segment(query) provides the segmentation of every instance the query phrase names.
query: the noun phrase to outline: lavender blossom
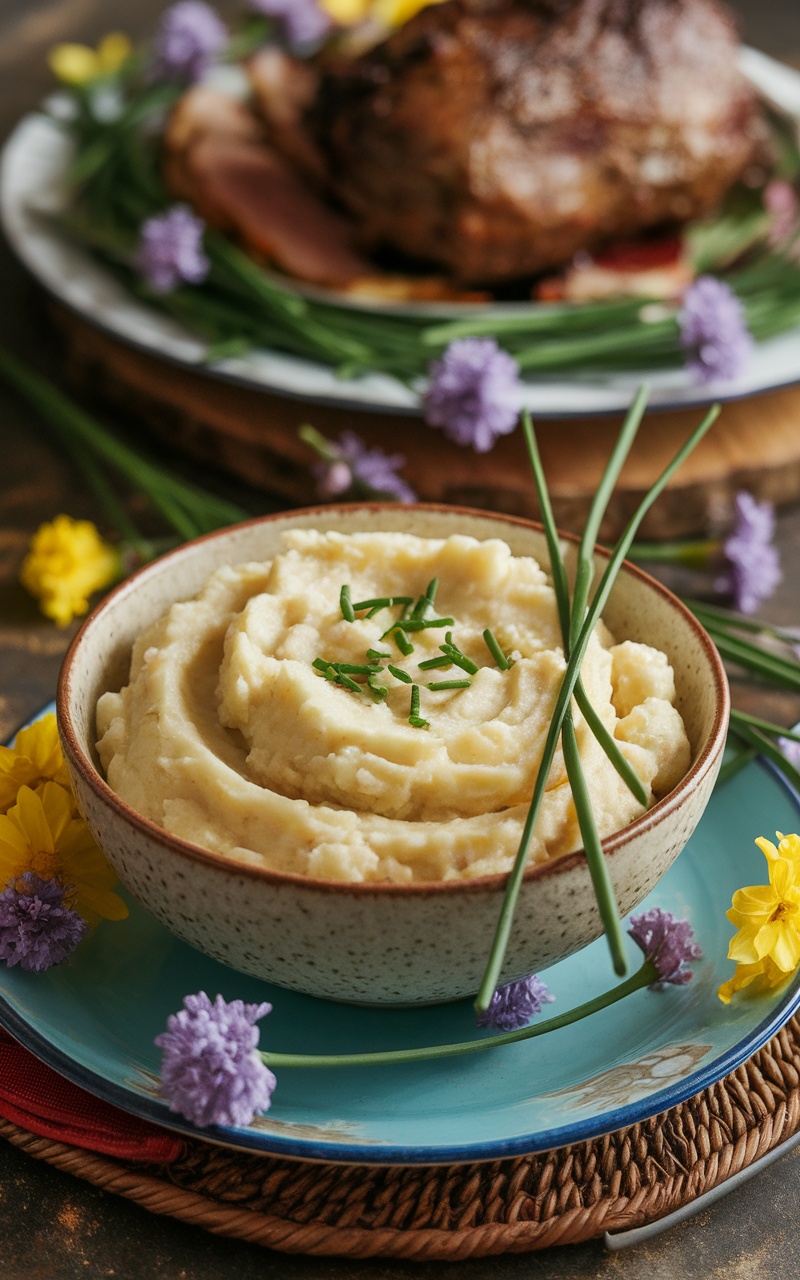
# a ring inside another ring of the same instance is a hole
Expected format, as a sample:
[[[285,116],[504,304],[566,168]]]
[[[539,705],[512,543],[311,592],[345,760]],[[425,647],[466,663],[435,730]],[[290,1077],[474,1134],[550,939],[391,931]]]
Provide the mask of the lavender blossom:
[[[60,963],[70,955],[88,932],[89,925],[76,911],[65,905],[64,898],[68,891],[56,878],[44,880],[33,872],[26,872],[0,894],[0,958],[10,967],[17,965],[24,970],[42,972]]]
[[[628,932],[644,953],[646,959],[654,964],[658,975],[657,980],[650,985],[651,990],[662,990],[666,984],[683,985],[690,981],[693,975],[691,971],[684,968],[685,962],[702,958],[701,948],[694,940],[693,931],[688,921],[678,919],[670,913],[655,907],[639,916],[630,916]]]
[[[777,739],[777,744],[781,752],[789,763],[800,771],[800,742],[782,736]]]
[[[165,213],[151,217],[143,223],[140,232],[140,242],[136,257],[136,266],[153,291],[162,294],[170,293],[181,282],[200,283],[208,273],[211,264],[203,251],[202,244],[205,225],[186,205],[175,205]]]
[[[734,606],[740,613],[749,614],[754,613],[760,602],[771,595],[782,578],[779,553],[772,541],[775,530],[775,515],[770,503],[758,503],[750,493],[744,491],[737,494],[735,501],[736,519],[733,529],[723,544],[723,569],[715,583],[716,589],[733,597]]]
[[[489,1008],[476,1020],[479,1027],[489,1027],[504,1031],[517,1030],[527,1025],[531,1019],[541,1013],[543,1006],[548,1003],[552,1003],[555,999],[538,975],[534,974],[528,977],[503,985],[495,990]]]
[[[519,413],[519,366],[508,353],[500,349],[494,338],[474,338],[457,339],[448,346],[441,359],[432,363],[429,372],[429,387],[423,398],[424,415],[429,425],[442,429],[448,438],[461,445],[470,445],[478,452],[487,452],[493,447],[498,437],[513,432]]]
[[[213,8],[201,0],[181,0],[164,13],[154,41],[154,61],[150,73],[154,80],[178,79],[193,82],[199,80],[211,69],[228,40],[227,29]]]
[[[682,344],[687,355],[687,366],[701,384],[705,384],[720,380],[733,380],[742,374],[751,355],[753,340],[748,330],[740,301],[727,284],[713,276],[705,275],[697,278],[684,294],[683,307],[678,317]]]
[[[330,17],[315,0],[249,0],[249,7],[252,11],[277,20],[280,24],[291,47],[301,47],[317,43],[329,33],[333,25]]]
[[[259,1032],[254,1024],[271,1011],[270,1003],[246,1004],[239,999],[228,1003],[218,994],[213,1004],[204,991],[184,998],[183,1009],[168,1018],[166,1031],[156,1037],[155,1043],[163,1052],[160,1095],[168,1100],[172,1111],[183,1115],[200,1128],[214,1124],[247,1127],[256,1113],[268,1110],[277,1081],[257,1052]]]
[[[314,472],[320,497],[331,498],[339,496],[352,488],[366,490],[368,494],[393,498],[402,503],[410,503],[416,500],[414,490],[396,473],[407,461],[401,453],[386,455],[380,448],[368,448],[353,431],[343,431],[336,445],[337,456],[315,467]]]

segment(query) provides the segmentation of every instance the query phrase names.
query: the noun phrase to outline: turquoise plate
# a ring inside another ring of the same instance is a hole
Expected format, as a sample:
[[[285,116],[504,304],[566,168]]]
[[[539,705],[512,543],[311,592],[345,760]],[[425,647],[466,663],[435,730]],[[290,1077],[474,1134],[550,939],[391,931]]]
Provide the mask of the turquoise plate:
[[[661,992],[642,991],[590,1019],[535,1040],[459,1059],[371,1069],[281,1070],[271,1110],[248,1127],[196,1130],[157,1098],[159,1055],[152,1042],[187,993],[199,991],[252,1001],[271,1000],[275,1010],[261,1024],[261,1043],[286,1052],[349,1052],[461,1040],[477,1035],[469,1002],[418,1010],[381,1011],[320,1001],[237,974],[179,942],[133,902],[127,922],[101,925],[69,963],[40,975],[0,967],[0,1024],[59,1073],[130,1113],[236,1148],[306,1159],[362,1163],[443,1163],[494,1159],[578,1142],[650,1117],[696,1093],[730,1072],[764,1044],[800,1006],[800,978],[776,994],[721,1004],[715,990],[733,971],[725,956],[732,928],[724,916],[736,888],[766,881],[766,861],[753,842],[756,836],[799,830],[800,800],[766,764],[756,761],[716,793],[691,842],[644,905],[658,905],[690,920],[705,954],[690,985]],[[551,1012],[569,1008],[614,984],[603,939],[547,971],[547,982],[558,1001]],[[639,951],[630,943],[631,966],[638,967]]]

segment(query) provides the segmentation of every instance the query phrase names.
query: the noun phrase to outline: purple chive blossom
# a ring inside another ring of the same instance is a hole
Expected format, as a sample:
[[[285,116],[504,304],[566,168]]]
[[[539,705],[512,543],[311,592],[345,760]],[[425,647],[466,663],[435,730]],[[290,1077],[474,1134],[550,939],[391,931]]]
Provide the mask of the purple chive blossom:
[[[160,294],[170,293],[180,282],[198,284],[205,278],[211,265],[203,250],[202,244],[205,225],[186,205],[175,205],[165,213],[151,217],[142,224],[136,260],[136,266],[152,290]]]
[[[789,763],[800,771],[800,742],[795,741],[782,736],[777,739],[777,744],[781,752]]]
[[[411,503],[417,499],[414,490],[396,473],[407,461],[401,453],[388,455],[379,448],[368,448],[353,431],[343,431],[337,442],[337,457],[314,468],[319,496],[325,498],[337,497],[354,487],[365,490],[370,494],[393,498],[402,503]]]
[[[322,10],[316,0],[249,0],[249,7],[252,11],[277,20],[280,24],[290,45],[300,47],[318,42],[328,34],[333,25],[330,16]]]
[[[723,544],[723,569],[715,584],[717,590],[732,596],[735,608],[741,613],[750,614],[756,610],[760,602],[771,595],[782,578],[779,553],[772,541],[775,530],[775,514],[769,503],[758,503],[750,493],[744,491],[737,494],[735,501],[736,520],[733,529]]]
[[[701,947],[694,941],[693,931],[688,921],[677,919],[670,913],[655,907],[639,916],[630,916],[628,932],[644,953],[646,959],[654,964],[658,975],[657,980],[650,985],[650,989],[661,990],[666,984],[683,985],[690,981],[693,975],[691,971],[684,968],[685,962],[702,959]]]
[[[743,373],[751,354],[753,339],[747,327],[740,301],[727,284],[713,276],[705,275],[697,278],[684,294],[683,305],[678,317],[682,344],[687,355],[687,366],[699,382],[705,384],[720,380],[733,380]]]
[[[66,888],[56,879],[44,880],[32,872],[27,872],[0,893],[0,958],[10,967],[17,965],[24,970],[40,972],[59,964],[73,952],[88,931],[89,925],[79,914],[64,903]]]
[[[228,41],[227,29],[213,8],[201,0],[181,0],[165,12],[155,37],[152,76],[154,80],[177,79],[192,82],[199,80],[210,70]]]
[[[271,1011],[270,1003],[245,1004],[238,999],[228,1003],[218,994],[213,1004],[204,992],[185,997],[182,1011],[169,1016],[166,1031],[156,1037],[155,1043],[163,1052],[160,1095],[169,1101],[171,1111],[182,1114],[200,1128],[214,1124],[247,1127],[256,1113],[268,1110],[277,1081],[257,1052],[259,1032],[254,1024]]]
[[[534,974],[528,977],[503,985],[495,990],[489,1008],[476,1020],[479,1027],[489,1027],[502,1031],[510,1031],[520,1029],[528,1024],[532,1018],[540,1014],[544,1005],[553,1002],[555,998],[538,975]]]
[[[429,425],[442,429],[449,439],[460,445],[470,445],[479,453],[490,451],[499,436],[509,434],[515,427],[519,413],[519,365],[508,353],[500,349],[494,338],[474,338],[455,339],[446,349],[441,359],[432,363],[429,372],[429,386],[423,398],[424,416]]]

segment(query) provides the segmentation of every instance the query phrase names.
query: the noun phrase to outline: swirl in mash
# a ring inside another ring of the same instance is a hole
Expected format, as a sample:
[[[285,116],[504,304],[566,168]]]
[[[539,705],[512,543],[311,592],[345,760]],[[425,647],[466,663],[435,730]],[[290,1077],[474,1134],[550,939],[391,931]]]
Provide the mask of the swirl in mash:
[[[177,836],[233,858],[283,871],[343,880],[441,880],[506,872],[513,864],[565,664],[552,583],[533,557],[515,557],[503,541],[454,536],[442,541],[394,533],[340,534],[297,529],[283,535],[283,550],[270,563],[225,567],[214,574],[196,599],[176,604],[141,636],[134,647],[129,686],[101,697],[97,711],[100,755],[110,786],[135,809]],[[590,641],[582,676],[592,702],[654,798],[671,790],[690,767],[690,747],[675,702],[674,676],[664,653],[636,642],[615,643],[601,623]],[[405,658],[383,633],[399,615],[397,607],[347,623],[338,604],[342,583],[350,583],[353,600],[424,593],[432,577],[440,579],[434,612],[454,617],[453,640],[479,667],[468,689],[431,691],[428,682],[465,676],[461,669],[419,671],[418,662],[440,655],[441,628],[413,633],[414,652]],[[642,810],[605,756],[575,708],[576,734],[600,832],[603,837],[629,824]],[[427,731],[409,725],[409,686],[384,671],[379,680],[390,689],[383,703],[325,680],[311,665],[316,658],[363,665],[368,648],[377,648],[421,686],[421,713],[429,723]],[[531,847],[530,859],[539,862],[582,847],[560,749],[553,764]],[[498,669],[482,637],[488,626],[515,662],[508,672]]]

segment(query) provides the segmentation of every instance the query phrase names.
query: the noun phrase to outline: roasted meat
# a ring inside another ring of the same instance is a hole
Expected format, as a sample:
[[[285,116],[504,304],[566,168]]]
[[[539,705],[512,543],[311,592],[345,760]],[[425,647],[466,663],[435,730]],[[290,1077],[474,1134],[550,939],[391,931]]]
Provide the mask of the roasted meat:
[[[749,163],[759,132],[759,114],[753,91],[739,70],[737,33],[731,17],[718,0],[448,0],[424,10],[384,42],[356,59],[326,59],[313,99],[307,79],[291,128],[307,130],[309,144],[291,143],[307,171],[323,157],[328,189],[356,218],[365,247],[389,247],[443,268],[460,281],[489,284],[534,274],[569,260],[576,253],[657,225],[681,223],[713,208]]]

